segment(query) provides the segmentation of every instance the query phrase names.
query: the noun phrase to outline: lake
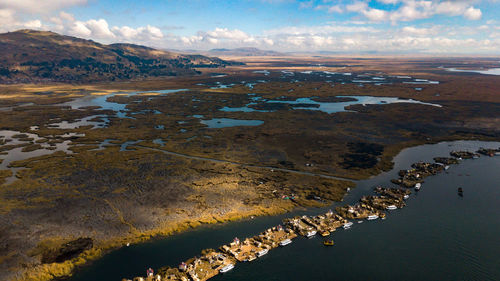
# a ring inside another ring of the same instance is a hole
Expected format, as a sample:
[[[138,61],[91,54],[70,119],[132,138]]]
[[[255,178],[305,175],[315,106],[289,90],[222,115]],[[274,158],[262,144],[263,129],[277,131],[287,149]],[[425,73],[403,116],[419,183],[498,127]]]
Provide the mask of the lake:
[[[401,280],[500,280],[500,240],[497,236],[500,232],[500,172],[500,157],[483,157],[479,159],[465,160],[458,165],[453,165],[447,172],[427,178],[420,192],[412,194],[405,208],[390,212],[387,219],[356,224],[349,230],[338,230],[332,236],[335,242],[334,247],[324,247],[320,238],[307,239],[299,237],[286,247],[273,250],[265,256],[251,263],[238,263],[232,271],[210,280]],[[394,158],[395,168],[370,179],[357,182],[357,187],[348,194],[344,200],[326,208],[313,208],[276,216],[261,217],[223,224],[203,226],[180,234],[116,250],[77,272],[69,281],[96,280],[119,280],[136,276],[144,276],[148,267],[157,268],[167,265],[174,266],[198,254],[204,248],[216,248],[230,241],[236,236],[241,238],[255,235],[269,227],[280,224],[282,219],[300,214],[318,214],[336,206],[357,202],[361,196],[371,194],[374,187],[378,185],[390,186],[390,179],[396,177],[399,169],[408,169],[412,163],[419,161],[430,161],[437,156],[447,156],[451,150],[475,150],[480,147],[499,148],[500,142],[458,141],[406,148]],[[464,197],[457,196],[457,187],[463,187]]]

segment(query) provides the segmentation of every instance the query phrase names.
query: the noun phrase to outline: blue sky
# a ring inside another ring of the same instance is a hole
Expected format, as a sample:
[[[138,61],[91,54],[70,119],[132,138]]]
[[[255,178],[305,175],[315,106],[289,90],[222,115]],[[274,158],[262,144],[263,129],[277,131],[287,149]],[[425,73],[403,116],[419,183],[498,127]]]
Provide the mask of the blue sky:
[[[0,31],[11,31],[23,28],[47,30],[90,39],[105,43],[120,42],[129,42],[167,49],[190,49],[205,50],[214,48],[255,47],[280,51],[327,51],[347,53],[373,52],[443,54],[500,54],[500,0],[337,0],[310,0],[306,1],[290,0],[228,0],[224,1],[206,0],[152,0],[146,1],[114,0],[0,0]]]

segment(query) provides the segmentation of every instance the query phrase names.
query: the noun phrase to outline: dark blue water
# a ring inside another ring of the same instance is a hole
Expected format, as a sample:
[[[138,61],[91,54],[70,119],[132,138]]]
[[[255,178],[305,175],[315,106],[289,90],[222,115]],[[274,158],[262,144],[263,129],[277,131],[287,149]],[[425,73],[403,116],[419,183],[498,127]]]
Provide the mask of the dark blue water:
[[[240,263],[229,273],[217,276],[213,280],[393,280],[500,280],[500,157],[483,157],[475,160],[464,160],[461,164],[452,166],[447,172],[426,179],[420,192],[411,196],[405,209],[390,212],[387,219],[355,224],[351,230],[338,230],[332,236],[335,242],[334,247],[324,247],[320,238],[307,239],[297,238],[287,247],[275,249],[262,258],[250,263]],[[174,266],[182,261],[199,254],[203,248],[215,248],[230,241],[234,236],[243,237],[253,236],[266,228],[280,223],[283,218],[299,214],[318,214],[329,208],[296,211],[279,216],[263,217],[224,224],[207,226],[167,238],[116,250],[78,272],[70,281],[91,280],[119,280],[145,274],[147,267],[157,268],[166,265]],[[357,187],[341,202],[334,205],[356,202],[361,196],[372,192],[372,188],[378,184],[389,185],[389,180],[397,175],[397,170],[407,168],[416,161],[431,161],[434,156],[447,156],[450,150],[461,149],[476,150],[479,146],[498,148],[500,143],[462,142],[420,146],[403,150],[395,159],[395,169],[368,180],[358,182]],[[464,188],[464,198],[457,195],[457,187]]]

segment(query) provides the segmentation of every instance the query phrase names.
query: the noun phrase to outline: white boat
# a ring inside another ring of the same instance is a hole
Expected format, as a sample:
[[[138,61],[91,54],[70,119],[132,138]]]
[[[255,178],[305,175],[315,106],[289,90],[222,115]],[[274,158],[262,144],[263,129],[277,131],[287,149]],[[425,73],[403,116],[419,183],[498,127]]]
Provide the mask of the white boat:
[[[306,237],[309,238],[310,238],[316,235],[317,231],[313,230],[311,231],[309,231],[306,233]]]
[[[416,183],[415,186],[415,190],[418,190],[416,191],[420,190],[421,186],[421,183]]]
[[[281,246],[285,246],[293,242],[291,241],[293,240],[287,239],[283,240],[278,244]]]
[[[378,215],[369,215],[367,218],[367,220],[374,220],[379,218]]]
[[[404,195],[403,199],[405,199],[405,200],[409,198],[409,195]]]
[[[233,264],[229,264],[227,265],[222,268],[221,268],[219,272],[221,273],[225,273],[233,269],[234,267],[234,265]]]
[[[447,170],[451,167],[448,165],[447,165],[443,167],[445,168],[443,169]]]
[[[353,222],[348,222],[344,224],[343,227],[345,229],[349,229],[353,224]]]
[[[394,205],[390,205],[385,208],[388,210],[395,210],[398,208]]]
[[[500,156],[500,152],[495,152],[496,157],[497,156]]]
[[[261,257],[267,254],[268,253],[268,249],[264,249],[262,250],[258,252],[257,252],[256,256],[257,254],[257,257]]]

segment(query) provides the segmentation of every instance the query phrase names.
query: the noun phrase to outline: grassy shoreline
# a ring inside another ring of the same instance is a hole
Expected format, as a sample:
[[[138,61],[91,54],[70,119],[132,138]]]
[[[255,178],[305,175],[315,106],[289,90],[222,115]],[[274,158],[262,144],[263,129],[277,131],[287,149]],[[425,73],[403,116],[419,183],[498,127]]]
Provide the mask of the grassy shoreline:
[[[293,204],[283,204],[275,206],[259,207],[244,213],[238,212],[230,212],[223,216],[213,215],[207,215],[202,217],[180,221],[146,231],[136,231],[127,235],[119,237],[115,237],[104,241],[100,241],[91,249],[84,252],[76,258],[60,263],[44,264],[31,268],[26,269],[22,276],[12,279],[18,281],[32,281],[36,280],[45,281],[64,279],[68,278],[81,268],[86,266],[90,266],[92,262],[100,258],[111,251],[118,249],[124,246],[128,243],[133,244],[146,242],[155,239],[159,239],[178,234],[203,225],[222,223],[241,220],[254,216],[269,216],[282,214],[292,211],[297,208],[310,207],[314,206],[300,206]],[[392,147],[384,152],[381,162],[386,161],[390,158],[390,163],[404,149],[426,144],[435,144],[440,142],[449,141],[474,140],[481,141],[498,141],[500,140],[492,137],[480,137],[472,135],[470,136],[453,136],[431,140],[419,141],[417,140],[400,144]],[[354,180],[359,180],[369,178],[357,175]],[[326,206],[332,202],[321,204],[318,203],[315,207]],[[393,168],[392,166],[387,170],[381,170],[373,176]]]

